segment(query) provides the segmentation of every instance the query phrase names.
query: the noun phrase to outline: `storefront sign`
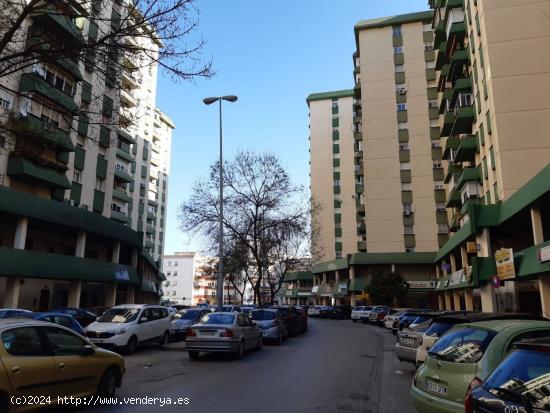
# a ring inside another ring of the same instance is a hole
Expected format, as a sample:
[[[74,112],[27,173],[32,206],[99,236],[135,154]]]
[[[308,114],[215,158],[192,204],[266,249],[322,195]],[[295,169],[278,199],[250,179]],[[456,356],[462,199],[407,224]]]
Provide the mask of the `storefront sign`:
[[[477,246],[476,242],[467,242],[466,249],[467,249],[467,253],[476,253],[477,251]]]
[[[541,248],[538,250],[538,257],[540,262],[550,261],[550,246],[546,246]]]
[[[500,249],[496,251],[495,256],[497,272],[498,277],[501,281],[515,278],[515,271],[513,253],[513,249]]]
[[[338,288],[338,292],[341,293],[346,293],[347,291],[347,283],[345,282],[341,283],[339,283]]]
[[[410,289],[434,289],[436,286],[436,281],[406,281],[409,286]]]
[[[464,270],[462,269],[453,273],[451,276],[449,284],[450,286],[454,286],[459,284],[463,282],[464,280]]]
[[[318,293],[319,287],[319,285],[316,285],[312,287],[312,294],[314,294]]]
[[[119,269],[115,271],[114,276],[116,280],[125,281],[129,281],[129,274],[127,269]]]

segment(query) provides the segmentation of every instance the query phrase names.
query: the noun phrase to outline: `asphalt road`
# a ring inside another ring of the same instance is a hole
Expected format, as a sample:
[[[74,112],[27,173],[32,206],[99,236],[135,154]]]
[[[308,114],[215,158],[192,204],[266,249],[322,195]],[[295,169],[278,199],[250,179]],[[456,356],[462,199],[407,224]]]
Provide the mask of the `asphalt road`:
[[[122,387],[117,392],[117,405],[78,409],[78,413],[137,412],[199,412],[280,413],[286,411],[296,413],[354,412],[375,413],[385,412],[414,413],[408,392],[414,370],[412,365],[398,362],[393,351],[394,339],[391,333],[382,328],[342,321],[310,319],[309,330],[305,335],[289,339],[283,346],[265,345],[263,350],[250,352],[241,360],[235,360],[229,355],[205,354],[197,361],[190,361],[182,343],[173,343],[163,348],[153,346],[139,350],[136,354],[126,357],[127,370]],[[125,398],[141,398],[138,404],[126,405]],[[144,405],[145,397],[157,398],[155,404]],[[167,404],[168,399],[182,404],[176,406]]]

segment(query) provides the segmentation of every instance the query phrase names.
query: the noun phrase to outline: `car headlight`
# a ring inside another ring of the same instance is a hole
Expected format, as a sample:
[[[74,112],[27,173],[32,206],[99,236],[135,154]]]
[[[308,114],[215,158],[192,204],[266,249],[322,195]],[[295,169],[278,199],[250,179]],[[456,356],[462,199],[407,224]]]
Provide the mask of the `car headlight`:
[[[125,328],[121,328],[121,329],[116,330],[111,333],[114,333],[116,335],[120,335],[126,333],[127,330]]]

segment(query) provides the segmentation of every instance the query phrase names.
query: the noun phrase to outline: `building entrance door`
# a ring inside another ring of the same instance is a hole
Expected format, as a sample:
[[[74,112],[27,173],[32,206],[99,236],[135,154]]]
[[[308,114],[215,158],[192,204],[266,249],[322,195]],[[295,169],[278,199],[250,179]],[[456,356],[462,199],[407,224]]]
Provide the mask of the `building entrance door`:
[[[49,308],[50,290],[48,289],[42,289],[40,293],[39,306],[39,311],[47,311]]]

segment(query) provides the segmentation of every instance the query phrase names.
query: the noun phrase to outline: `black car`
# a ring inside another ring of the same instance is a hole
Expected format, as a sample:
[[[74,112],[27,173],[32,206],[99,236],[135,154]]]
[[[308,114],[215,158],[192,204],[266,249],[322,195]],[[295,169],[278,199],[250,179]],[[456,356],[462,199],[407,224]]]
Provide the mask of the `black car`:
[[[287,328],[289,336],[295,336],[304,333],[307,329],[307,316],[304,321],[304,315],[297,309],[293,307],[285,306],[281,305],[271,306],[270,308],[277,310],[281,319],[284,320],[287,325]]]
[[[348,319],[351,317],[351,307],[343,305],[334,306],[326,307],[320,310],[320,316],[324,318],[335,319],[341,319],[339,320]]]
[[[481,385],[468,392],[465,399],[465,412],[501,413],[541,413],[550,411],[550,337],[544,338],[519,342],[513,345],[513,350]]]
[[[82,327],[86,327],[97,319],[97,315],[89,311],[84,309],[78,308],[64,307],[66,308],[58,308],[51,311],[51,312],[71,315]]]

